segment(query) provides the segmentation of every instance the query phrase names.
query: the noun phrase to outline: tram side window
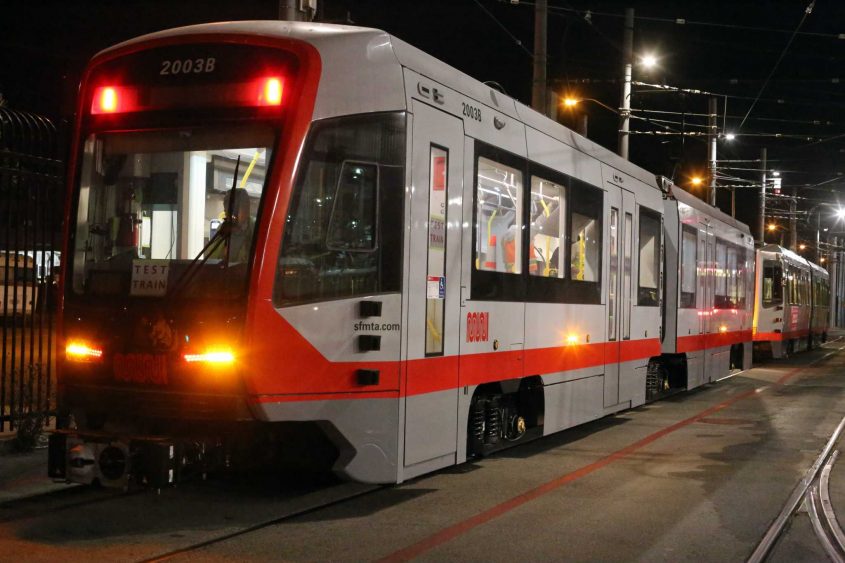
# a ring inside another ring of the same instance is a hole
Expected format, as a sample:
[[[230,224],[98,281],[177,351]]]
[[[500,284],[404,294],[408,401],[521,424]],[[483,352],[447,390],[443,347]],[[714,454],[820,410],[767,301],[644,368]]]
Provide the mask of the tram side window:
[[[763,262],[762,295],[762,303],[764,307],[769,307],[783,303],[783,271],[779,262],[767,260]]]
[[[795,275],[795,269],[791,267],[787,266],[787,275],[786,275],[788,299],[790,305],[794,305],[798,303],[797,294],[797,279]]]
[[[727,287],[727,246],[724,242],[716,239],[716,260],[714,302],[714,307],[719,309],[730,308]]]
[[[326,245],[331,251],[370,252],[376,250],[377,240],[376,222],[377,218],[377,205],[378,165],[370,163],[354,161],[345,161],[341,166],[337,188],[333,200],[333,207],[330,215]]]
[[[697,259],[697,229],[688,225],[684,225],[682,229],[681,270],[680,308],[696,308],[696,281]]]
[[[475,265],[477,270],[519,274],[522,270],[522,202],[523,194],[522,173],[516,169],[480,156],[477,165],[476,202],[476,260]]]
[[[802,273],[802,304],[806,305],[810,305],[810,274],[807,270]]]
[[[748,277],[748,266],[750,258],[747,249],[738,247],[737,254],[736,290],[737,299],[736,304],[738,309],[745,309],[747,301],[746,300]]]
[[[639,218],[639,270],[638,299],[637,304],[641,306],[658,306],[658,301],[660,270],[660,243],[661,226],[660,215],[641,207]]]
[[[571,189],[570,214],[570,277],[573,281],[584,282],[598,282],[601,278],[601,238],[602,226],[601,219],[603,208],[603,191],[576,182]]]
[[[529,274],[542,277],[563,278],[565,274],[565,222],[566,218],[565,199],[565,187],[556,183],[532,175],[531,182],[530,237],[528,263]]]
[[[727,297],[725,304],[726,308],[736,308],[738,304],[738,263],[737,248],[733,245],[728,244],[727,247],[727,262],[726,275]]]
[[[401,278],[401,231],[404,188],[405,121],[403,112],[346,117],[318,122],[311,132],[286,219],[273,299],[276,307],[321,300],[347,298],[359,295],[399,291]]]

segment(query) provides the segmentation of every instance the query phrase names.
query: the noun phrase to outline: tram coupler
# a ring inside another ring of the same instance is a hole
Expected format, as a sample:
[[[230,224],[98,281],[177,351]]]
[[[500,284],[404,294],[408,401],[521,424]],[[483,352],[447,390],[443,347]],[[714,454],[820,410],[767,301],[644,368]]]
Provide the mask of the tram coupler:
[[[159,489],[174,485],[189,473],[205,473],[208,468],[205,442],[176,440],[170,438],[139,436],[122,436],[101,432],[79,432],[72,430],[58,430],[49,435],[48,476],[56,480],[90,485],[99,484],[103,486],[128,489],[131,485]]]

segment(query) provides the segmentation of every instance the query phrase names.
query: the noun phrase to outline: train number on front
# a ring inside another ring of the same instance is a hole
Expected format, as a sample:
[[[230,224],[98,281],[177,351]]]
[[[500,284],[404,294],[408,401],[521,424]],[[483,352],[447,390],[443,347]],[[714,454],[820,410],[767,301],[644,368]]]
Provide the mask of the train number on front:
[[[480,122],[481,120],[481,110],[478,108],[462,102],[463,115],[470,118]]]
[[[183,59],[167,60],[161,61],[160,75],[198,74],[202,74],[214,72],[216,65],[216,60],[214,57],[200,58],[191,59]]]

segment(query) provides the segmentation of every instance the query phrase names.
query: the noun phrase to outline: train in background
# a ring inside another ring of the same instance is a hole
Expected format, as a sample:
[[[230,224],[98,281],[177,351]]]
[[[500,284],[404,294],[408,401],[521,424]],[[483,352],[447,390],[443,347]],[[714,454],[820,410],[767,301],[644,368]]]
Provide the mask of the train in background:
[[[167,30],[127,42],[96,55],[82,82],[69,189],[62,311],[59,405],[67,426],[50,436],[49,475],[59,479],[116,486],[137,482],[159,486],[285,445],[301,436],[331,448],[333,469],[343,477],[371,483],[395,483],[719,379],[752,362],[754,243],[746,226],[542,115],[382,31],[354,27],[284,22],[234,22]]]
[[[756,265],[756,295],[754,343],[760,352],[776,358],[783,358],[794,352],[809,350],[820,343],[826,341],[829,325],[831,301],[830,278],[828,271],[822,267],[803,258],[792,251],[777,245],[767,245],[757,250]]]

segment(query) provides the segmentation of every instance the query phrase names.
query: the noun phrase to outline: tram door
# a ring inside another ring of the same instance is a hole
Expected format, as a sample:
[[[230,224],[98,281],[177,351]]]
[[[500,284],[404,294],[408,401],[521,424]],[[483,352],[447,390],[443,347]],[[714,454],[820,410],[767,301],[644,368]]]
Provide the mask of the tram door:
[[[715,305],[715,269],[716,265],[715,246],[715,236],[710,225],[705,223],[699,223],[699,249],[698,253],[699,259],[698,292],[701,297],[698,308],[699,316],[699,332],[703,346],[702,356],[703,368],[702,378],[704,383],[710,381],[714,362],[713,352],[710,348],[714,343],[713,338],[710,334],[713,323],[712,318]]]
[[[635,201],[633,193],[611,184],[608,193],[609,206],[608,239],[609,268],[607,296],[607,333],[608,349],[605,362],[604,406],[611,407],[626,399],[620,396],[620,378],[626,379],[632,370],[623,365],[622,342],[630,340],[631,328],[633,236],[633,218]]]
[[[459,323],[462,171],[464,134],[461,120],[414,100],[413,105],[412,170],[411,186],[409,270],[407,281],[407,343],[406,348],[404,462],[405,468],[423,463],[426,471],[455,462],[457,443]]]

